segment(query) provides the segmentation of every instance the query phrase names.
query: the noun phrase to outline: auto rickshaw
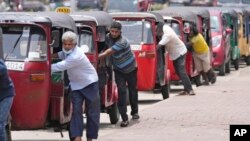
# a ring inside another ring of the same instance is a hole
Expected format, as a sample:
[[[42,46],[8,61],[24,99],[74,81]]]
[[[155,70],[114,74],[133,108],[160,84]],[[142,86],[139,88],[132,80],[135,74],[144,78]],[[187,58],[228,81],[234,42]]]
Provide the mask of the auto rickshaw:
[[[220,10],[212,9],[213,8],[209,9],[210,17],[210,21],[212,38],[213,56],[213,67],[218,70],[219,70],[219,75],[224,76],[225,74],[230,72],[230,51],[231,47],[230,42],[230,35],[232,31],[231,30],[227,25],[225,17],[224,17],[222,12]]]
[[[224,17],[225,17],[228,28],[229,26],[232,30],[232,34],[230,34],[230,43],[231,47],[230,52],[230,60],[234,66],[235,70],[237,70],[239,69],[240,55],[240,50],[238,46],[238,16],[236,11],[231,8],[227,7],[222,7],[218,8],[222,11]]]
[[[59,126],[70,121],[72,110],[71,103],[69,97],[69,89],[65,72],[61,72],[51,75],[51,64],[55,61],[51,59],[51,54],[63,49],[62,48],[61,37],[64,32],[68,30],[76,32],[76,28],[74,20],[68,15],[54,12],[38,13],[23,13],[17,12],[9,13],[0,13],[0,19],[1,21],[0,26],[3,32],[3,51],[9,73],[15,86],[16,93],[11,110],[12,122],[12,127],[23,130],[43,128],[54,123]]]
[[[188,42],[188,35],[185,29],[191,25],[197,24],[198,23],[198,19],[196,15],[192,12],[190,10],[178,8],[177,10],[175,7],[169,7],[156,12],[161,14],[164,17],[165,23],[170,24],[168,23],[174,22],[173,20],[169,21],[168,21],[167,17],[171,17],[179,21],[174,23],[179,24],[179,31],[180,33],[177,32],[177,33],[184,43]],[[188,51],[186,55],[186,68],[187,74],[192,81],[197,85],[201,84],[200,83],[199,73],[197,71],[194,66],[194,62],[191,51]],[[173,61],[169,60],[168,66],[170,70],[171,74],[171,83],[177,84],[178,85],[180,81],[180,79],[175,71],[173,64]]]
[[[137,78],[138,78],[137,87],[139,91],[148,91],[157,89],[161,91],[164,99],[169,97],[170,83],[169,85],[170,73],[168,67],[168,53],[165,54],[163,50],[157,50],[156,46],[157,46],[159,40],[157,39],[156,32],[157,25],[160,23],[164,24],[164,21],[161,15],[157,13],[147,12],[119,12],[117,13],[111,13],[111,16],[117,21],[121,22],[122,26],[122,35],[126,37],[129,41],[132,49],[135,55],[138,67]]]
[[[246,53],[245,58],[245,61],[249,67],[250,63],[250,28],[249,24],[250,18],[250,7],[244,7],[245,11],[246,9],[247,14],[244,15],[244,29],[245,33],[244,31],[245,34],[244,34],[246,37],[247,43],[247,47],[243,48],[245,49],[241,48],[241,49],[245,51],[242,51]],[[249,54],[247,54],[248,51]]]
[[[117,106],[118,98],[117,88],[115,84],[114,77],[114,76],[111,65],[107,64],[107,61],[103,60],[105,64],[102,64],[102,66],[100,66],[100,62],[98,60],[98,54],[104,47],[105,49],[105,38],[107,31],[108,27],[110,26],[112,22],[112,18],[108,13],[101,11],[90,11],[86,12],[79,12],[71,13],[70,15],[74,20],[76,24],[78,33],[78,46],[82,47],[84,49],[85,53],[91,62],[97,70],[99,76],[99,80],[101,103],[101,111],[109,114],[111,124],[116,124],[119,119],[119,114]]]
[[[237,12],[238,16],[238,46],[240,50],[240,55],[246,63],[247,67],[248,66],[250,65],[250,57],[249,38],[248,40],[249,34],[249,26],[245,26],[249,24],[249,15],[250,13],[245,9],[241,7],[233,7],[236,12]]]

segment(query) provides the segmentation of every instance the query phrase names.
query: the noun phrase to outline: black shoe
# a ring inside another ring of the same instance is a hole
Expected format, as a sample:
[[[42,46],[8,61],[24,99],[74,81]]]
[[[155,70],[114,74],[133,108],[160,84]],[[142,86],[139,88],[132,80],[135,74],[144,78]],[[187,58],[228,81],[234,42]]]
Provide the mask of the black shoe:
[[[134,114],[132,115],[132,119],[139,119],[141,117],[137,114],[139,113]]]
[[[129,125],[129,121],[128,120],[126,121],[122,121],[120,125],[120,127],[127,127]]]

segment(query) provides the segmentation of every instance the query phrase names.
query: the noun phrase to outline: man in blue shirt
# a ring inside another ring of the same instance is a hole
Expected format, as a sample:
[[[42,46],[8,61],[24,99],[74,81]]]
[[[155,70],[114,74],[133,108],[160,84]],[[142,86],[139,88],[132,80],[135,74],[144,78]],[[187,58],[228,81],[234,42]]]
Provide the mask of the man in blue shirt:
[[[87,141],[92,141],[92,139],[97,139],[98,135],[99,126],[100,120],[100,100],[98,82],[98,77],[97,73],[95,69],[85,54],[83,49],[76,46],[77,44],[77,35],[70,31],[68,31],[63,34],[62,38],[63,46],[62,51],[57,53],[58,54],[53,54],[53,57],[56,58],[58,57],[63,60],[59,62],[52,65],[51,69],[52,73],[54,72],[67,70],[68,78],[69,76],[70,86],[72,90],[70,95],[73,106],[73,110],[72,117],[70,123],[70,136],[71,140],[76,141],[80,141],[83,133],[83,108],[82,110],[83,101],[85,101],[87,109],[87,113],[86,114],[87,118],[86,131]]]
[[[15,94],[14,87],[13,83],[8,74],[8,71],[6,66],[3,60],[4,59],[0,57],[0,141],[3,141],[7,140],[6,131],[5,126],[6,128],[8,116],[10,111],[13,100],[13,98]],[[2,53],[1,51],[0,53]]]
[[[115,74],[115,79],[118,89],[118,108],[122,118],[121,127],[125,127],[129,124],[128,120],[127,109],[126,98],[127,94],[127,85],[128,87],[130,104],[131,106],[131,111],[132,119],[139,119],[138,110],[138,100],[137,79],[137,66],[136,62],[135,57],[130,47],[128,40],[121,35],[121,31],[122,25],[118,22],[114,21],[111,25],[110,29],[110,33],[106,35],[106,46],[109,48],[103,52],[104,53],[99,54],[99,59],[101,59],[107,56],[111,56],[111,60]]]

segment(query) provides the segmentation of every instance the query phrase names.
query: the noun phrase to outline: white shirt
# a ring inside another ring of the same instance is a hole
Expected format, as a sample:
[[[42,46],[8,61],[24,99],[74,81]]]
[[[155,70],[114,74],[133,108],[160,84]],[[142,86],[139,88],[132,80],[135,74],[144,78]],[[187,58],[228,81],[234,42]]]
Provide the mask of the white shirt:
[[[164,25],[163,28],[163,33],[164,33],[160,42],[159,41],[159,45],[161,45],[165,46],[165,47],[169,54],[171,59],[174,60],[175,60],[182,55],[186,54],[187,50],[187,49],[185,45],[180,39],[173,29],[169,26],[168,25]]]
[[[90,62],[86,55],[84,53],[83,49],[79,48],[80,47],[75,47],[71,53],[65,58],[65,54],[62,51],[58,53],[59,58],[64,60],[54,64],[52,64],[51,71],[54,72],[67,70],[68,76],[70,81],[70,85],[73,91],[74,90],[79,90],[89,85],[90,84],[98,81],[98,76],[96,71],[92,64]]]

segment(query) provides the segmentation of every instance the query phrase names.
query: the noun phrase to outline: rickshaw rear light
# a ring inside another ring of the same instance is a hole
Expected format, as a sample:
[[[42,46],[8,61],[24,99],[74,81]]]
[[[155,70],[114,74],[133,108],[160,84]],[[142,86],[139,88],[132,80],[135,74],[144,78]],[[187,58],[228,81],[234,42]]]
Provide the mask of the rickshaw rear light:
[[[140,52],[138,56],[139,57],[152,58],[154,58],[156,55],[154,51],[143,51],[145,52]]]
[[[30,80],[36,82],[40,81],[44,81],[45,79],[45,74],[31,74],[30,76]]]
[[[154,58],[156,56],[155,52],[151,51],[153,52],[146,52],[145,57],[150,58]]]

